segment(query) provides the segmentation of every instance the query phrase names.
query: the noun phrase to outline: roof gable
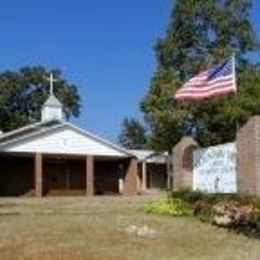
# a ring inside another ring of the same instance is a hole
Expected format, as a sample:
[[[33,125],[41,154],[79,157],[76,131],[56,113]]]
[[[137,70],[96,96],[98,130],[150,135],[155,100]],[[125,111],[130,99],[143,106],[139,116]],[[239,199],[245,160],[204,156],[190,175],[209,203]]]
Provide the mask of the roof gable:
[[[52,121],[47,121],[34,123],[26,126],[21,127],[17,129],[7,132],[1,134],[0,137],[0,148],[3,143],[11,142],[19,138],[21,138],[30,134],[36,133],[42,130],[51,128],[52,127],[56,125],[60,125],[62,122],[63,121],[55,120],[50,120]]]
[[[7,152],[35,152],[65,154],[74,154],[89,155],[87,154],[105,156],[128,157],[133,155],[123,148],[122,148],[96,136],[88,132],[69,123],[61,123],[48,128],[39,128],[38,131],[34,132],[24,135],[18,136],[14,139],[10,139],[6,142],[0,143],[0,150]]]

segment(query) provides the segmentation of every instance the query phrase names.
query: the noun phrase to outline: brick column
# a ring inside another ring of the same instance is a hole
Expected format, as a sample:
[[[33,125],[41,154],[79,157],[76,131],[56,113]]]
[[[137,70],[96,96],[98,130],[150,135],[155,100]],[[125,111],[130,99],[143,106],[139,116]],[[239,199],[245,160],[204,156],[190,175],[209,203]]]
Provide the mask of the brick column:
[[[35,196],[38,197],[42,197],[43,195],[43,183],[42,172],[43,174],[42,165],[42,154],[38,153],[35,154],[35,160],[34,158],[35,164],[34,162],[35,168],[34,166],[35,170]]]
[[[256,195],[260,196],[260,116],[252,116],[248,121],[237,133],[237,139],[236,143],[237,147],[237,184],[238,192],[241,193]]]
[[[199,147],[198,143],[192,138],[187,136],[186,136],[181,139],[181,140],[173,149],[173,169],[174,167],[173,174],[173,188],[175,191],[186,188],[192,188],[193,186],[193,150]]]
[[[126,172],[124,179],[124,185],[123,194],[126,195],[134,195],[138,193],[138,162],[136,158],[133,158],[129,159],[127,167]]]
[[[94,157],[90,155],[86,157],[86,192],[87,196],[93,196],[94,194]]]

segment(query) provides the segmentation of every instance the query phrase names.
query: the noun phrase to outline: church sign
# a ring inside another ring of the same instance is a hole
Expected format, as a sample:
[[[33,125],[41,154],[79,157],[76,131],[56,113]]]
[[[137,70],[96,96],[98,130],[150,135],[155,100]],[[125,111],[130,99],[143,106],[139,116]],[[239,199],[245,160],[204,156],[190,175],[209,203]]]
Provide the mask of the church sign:
[[[220,145],[202,149],[198,149],[193,152],[193,189],[202,191],[210,193],[237,193],[236,168],[236,147],[235,143],[227,143],[229,144]]]

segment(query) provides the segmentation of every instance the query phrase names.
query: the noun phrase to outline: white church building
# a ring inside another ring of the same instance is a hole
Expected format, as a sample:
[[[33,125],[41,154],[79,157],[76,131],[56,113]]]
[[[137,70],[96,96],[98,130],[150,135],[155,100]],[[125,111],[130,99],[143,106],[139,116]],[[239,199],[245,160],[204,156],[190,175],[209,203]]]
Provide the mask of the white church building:
[[[65,196],[105,194],[120,194],[133,195],[154,188],[161,189],[166,187],[166,166],[167,154],[157,154],[150,151],[130,151],[101,138],[64,120],[62,105],[52,92],[42,107],[41,121],[12,131],[0,134],[0,196],[35,196],[39,197],[46,196]]]

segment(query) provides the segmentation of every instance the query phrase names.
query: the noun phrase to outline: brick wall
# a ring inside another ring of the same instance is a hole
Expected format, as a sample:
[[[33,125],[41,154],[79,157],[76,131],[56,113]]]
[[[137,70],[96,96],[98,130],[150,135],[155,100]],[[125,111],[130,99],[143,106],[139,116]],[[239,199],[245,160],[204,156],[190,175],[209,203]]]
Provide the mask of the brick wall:
[[[237,172],[238,192],[251,194],[260,195],[260,116],[255,116],[250,118],[248,122],[238,131],[237,136],[237,149],[238,153],[237,162]]]
[[[237,184],[238,192],[260,196],[260,116],[254,116],[249,119],[247,123],[238,130],[236,139],[237,157]],[[184,188],[192,188],[193,175],[192,174],[192,151],[198,147],[198,144],[191,137],[184,137],[173,149],[173,165],[174,169],[173,178],[173,189],[178,190]]]

